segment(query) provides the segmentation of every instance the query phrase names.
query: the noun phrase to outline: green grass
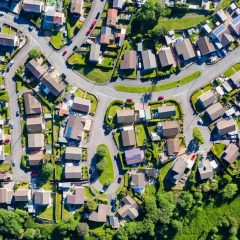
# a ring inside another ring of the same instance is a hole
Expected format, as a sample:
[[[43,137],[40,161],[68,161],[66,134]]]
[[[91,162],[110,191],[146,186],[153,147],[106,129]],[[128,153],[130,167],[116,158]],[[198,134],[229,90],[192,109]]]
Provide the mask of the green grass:
[[[55,49],[59,49],[66,43],[66,39],[63,36],[63,34],[60,30],[59,32],[55,32],[52,37],[50,41],[50,42]]]
[[[212,146],[211,151],[217,158],[221,158],[221,157],[223,153],[226,148],[226,145],[221,143],[217,143]]]
[[[228,77],[232,76],[234,73],[240,70],[240,63],[238,63],[234,65],[226,71],[224,73],[225,76]]]
[[[7,144],[5,145],[4,146],[4,153],[8,156],[12,155],[11,154],[11,144]]]
[[[84,189],[85,197],[87,197],[89,199],[93,199],[94,197],[93,193],[91,191],[90,187],[85,187]]]
[[[69,39],[70,38],[74,37],[74,35],[76,35],[81,28],[83,24],[84,23],[78,20],[76,20],[76,18],[69,16],[68,16],[66,20],[66,28]]]
[[[138,93],[139,93],[158,92],[168,90],[174,88],[178,87],[176,86],[181,86],[191,82],[197,79],[201,76],[201,72],[199,71],[197,71],[192,74],[186,77],[176,81],[163,84],[152,85],[144,86],[132,86],[119,84],[115,85],[115,90],[123,92]]]
[[[12,168],[10,164],[0,164],[0,171],[11,171]]]
[[[141,124],[137,124],[139,125],[135,125],[135,130],[137,142],[137,146],[143,146],[145,141],[147,138],[145,130],[143,125]]]
[[[105,157],[108,163],[108,168],[106,169],[100,174],[99,179],[100,183],[104,185],[105,185],[105,183],[109,181],[113,182],[114,180],[114,173],[113,164],[113,160],[110,153],[108,148],[107,145],[103,144],[99,145],[98,144],[97,151],[101,148],[101,149],[104,148],[106,152],[106,156]]]
[[[41,187],[42,188],[45,190],[48,190],[53,191],[53,186],[50,182],[46,182],[42,184]]]
[[[59,165],[56,165],[56,174],[55,179],[57,180],[61,180],[63,169],[63,167]]]
[[[39,218],[48,219],[49,220],[53,220],[53,206],[51,206],[47,208],[46,207],[45,211],[44,211],[38,215]]]
[[[4,85],[5,84],[4,77],[2,76],[0,76],[0,85]]]
[[[56,195],[56,204],[55,202],[56,206],[56,220],[59,221],[61,220],[61,201],[62,197],[60,193],[57,192]]]
[[[86,65],[86,55],[75,53],[71,55],[68,59],[69,60],[67,60],[70,65],[76,65],[74,64],[81,65]]]

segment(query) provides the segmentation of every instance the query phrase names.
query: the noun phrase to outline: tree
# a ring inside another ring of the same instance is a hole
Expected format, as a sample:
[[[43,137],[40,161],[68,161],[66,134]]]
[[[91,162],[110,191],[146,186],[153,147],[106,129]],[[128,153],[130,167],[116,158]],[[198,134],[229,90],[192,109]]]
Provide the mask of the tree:
[[[194,203],[194,200],[192,194],[187,191],[184,191],[181,196],[179,203],[180,206],[183,210],[188,211],[191,209]]]
[[[106,155],[106,148],[104,147],[99,147],[97,150],[97,154],[96,152],[97,157],[102,158],[104,158]]]
[[[39,230],[39,229],[28,228],[28,230],[27,228],[24,234],[24,239],[31,240],[33,240],[37,238],[36,236],[39,236],[40,231]]]
[[[238,187],[237,184],[231,183],[230,183],[226,185],[221,192],[222,192],[222,194],[223,198],[228,199],[232,199],[237,192],[238,191]]]
[[[78,236],[83,237],[87,235],[88,235],[89,231],[89,227],[87,223],[85,222],[80,222],[79,224],[78,222],[77,228],[76,228]]]
[[[171,224],[174,230],[175,229],[178,233],[178,231],[182,231],[183,226],[182,222],[174,219],[174,220],[171,221]]]
[[[41,55],[41,54],[40,50],[33,48],[35,49],[30,50],[28,54],[29,56],[29,58],[34,59],[38,59]]]
[[[151,30],[150,34],[152,39],[157,41],[161,41],[163,38],[167,33],[167,31],[165,27],[161,26],[157,26],[152,30]]]
[[[108,162],[106,158],[105,157],[101,159],[100,160],[96,165],[96,168],[98,172],[102,173],[107,167],[108,169]]]
[[[204,142],[204,138],[201,132],[198,127],[194,127],[193,130],[193,138],[197,144],[203,144]]]
[[[61,220],[56,226],[54,230],[55,234],[55,236],[60,238],[60,240],[62,236],[68,236],[68,237],[75,231],[77,226],[77,222],[73,219],[68,219],[66,220]]]
[[[90,199],[87,203],[87,207],[89,211],[95,211],[97,208],[97,203],[92,199]]]
[[[224,174],[222,180],[222,182],[224,185],[229,183],[232,182],[232,177],[230,175],[226,174]]]
[[[40,176],[42,180],[46,181],[53,175],[54,171],[54,166],[50,163],[45,163],[42,167],[41,171]]]

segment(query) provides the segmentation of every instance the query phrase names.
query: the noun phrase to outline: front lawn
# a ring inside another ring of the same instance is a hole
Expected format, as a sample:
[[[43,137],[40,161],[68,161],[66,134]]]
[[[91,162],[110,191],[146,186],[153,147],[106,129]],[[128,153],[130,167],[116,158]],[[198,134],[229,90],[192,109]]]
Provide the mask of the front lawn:
[[[140,124],[136,125],[135,124],[135,129],[137,144],[137,146],[141,147],[142,146],[143,146],[147,138],[145,130],[144,125]]]
[[[51,45],[56,49],[59,49],[65,45],[66,41],[67,40],[63,37],[63,33],[61,31],[53,33],[53,35],[50,41]]]
[[[240,70],[240,63],[237,63],[234,65],[226,71],[224,73],[225,76],[228,77],[232,76],[234,73]]]
[[[49,207],[45,209],[43,209],[45,210],[41,212],[38,216],[40,218],[51,220],[53,220],[53,206],[51,206]]]
[[[74,17],[70,16],[70,14],[68,14],[68,16],[66,20],[66,27],[67,33],[69,38],[73,38],[78,32],[81,28],[83,24],[84,23],[80,21]]]
[[[10,164],[0,164],[0,171],[11,171],[12,168]]]
[[[219,159],[220,159],[223,153],[226,148],[226,145],[221,143],[218,143],[214,144],[211,148],[211,152]]]

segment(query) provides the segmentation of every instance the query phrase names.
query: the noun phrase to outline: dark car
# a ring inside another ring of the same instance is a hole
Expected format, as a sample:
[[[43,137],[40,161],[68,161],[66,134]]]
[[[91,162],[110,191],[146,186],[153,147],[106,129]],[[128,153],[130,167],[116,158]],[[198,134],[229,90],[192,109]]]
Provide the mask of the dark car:
[[[74,53],[76,51],[78,47],[76,46],[74,46],[73,49]]]
[[[98,19],[100,15],[100,12],[98,12],[96,16],[96,19]]]
[[[62,56],[65,56],[67,54],[67,50],[65,50],[62,54]]]
[[[121,177],[119,177],[117,182],[120,184],[121,182]]]
[[[163,100],[165,98],[163,96],[159,96],[158,99],[159,100]]]
[[[66,79],[66,76],[63,72],[61,75],[62,79]]]
[[[93,30],[89,29],[86,34],[87,37],[91,32]]]
[[[17,118],[19,115],[19,111],[17,109],[16,114]]]

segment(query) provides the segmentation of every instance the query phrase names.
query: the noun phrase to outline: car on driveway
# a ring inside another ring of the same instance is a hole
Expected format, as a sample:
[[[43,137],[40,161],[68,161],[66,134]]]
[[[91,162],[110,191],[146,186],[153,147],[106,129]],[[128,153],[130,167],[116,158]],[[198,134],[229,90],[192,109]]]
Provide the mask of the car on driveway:
[[[67,50],[65,50],[62,55],[63,56],[65,56],[67,54]]]
[[[119,177],[117,182],[118,182],[119,185],[121,182],[121,177]]]
[[[28,29],[30,31],[34,30],[33,29],[33,26],[29,26]]]

